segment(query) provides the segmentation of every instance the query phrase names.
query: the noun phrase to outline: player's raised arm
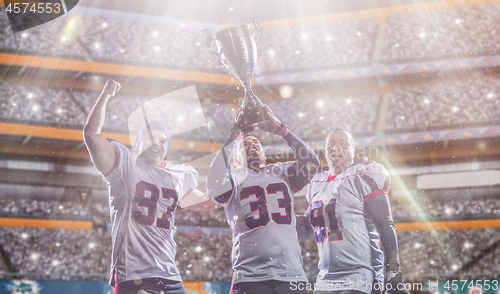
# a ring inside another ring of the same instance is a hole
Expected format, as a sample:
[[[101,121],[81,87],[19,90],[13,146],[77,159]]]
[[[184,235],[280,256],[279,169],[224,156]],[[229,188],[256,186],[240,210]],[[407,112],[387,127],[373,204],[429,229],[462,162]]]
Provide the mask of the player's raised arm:
[[[273,133],[282,137],[295,154],[297,158],[297,163],[291,166],[288,171],[291,184],[296,191],[301,190],[312,178],[317,171],[320,164],[319,159],[310,146],[288,130],[286,126],[279,121],[279,120],[269,108],[270,107],[264,106],[267,112],[268,124],[268,130]]]
[[[220,203],[225,203],[231,197],[234,186],[233,180],[229,171],[229,161],[236,146],[235,146],[239,133],[239,127],[237,123],[233,127],[229,136],[222,148],[217,154],[210,165],[207,177],[207,189],[209,197]]]
[[[92,161],[97,169],[104,174],[108,173],[113,168],[115,157],[115,152],[111,143],[101,136],[101,131],[104,124],[107,101],[116,94],[120,89],[120,84],[113,80],[108,80],[104,88],[91,111],[88,117],[83,131],[84,141],[91,157]]]

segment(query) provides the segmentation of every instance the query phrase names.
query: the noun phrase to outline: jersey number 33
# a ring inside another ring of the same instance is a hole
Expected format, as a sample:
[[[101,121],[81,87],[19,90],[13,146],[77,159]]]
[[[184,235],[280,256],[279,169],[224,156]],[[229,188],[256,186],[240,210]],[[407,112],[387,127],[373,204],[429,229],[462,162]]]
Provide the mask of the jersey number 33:
[[[268,185],[265,189],[260,186],[253,186],[242,188],[240,195],[240,200],[245,200],[254,194],[257,200],[249,203],[252,212],[258,211],[258,218],[250,217],[245,218],[246,225],[251,229],[261,226],[264,226],[268,224],[271,218],[276,224],[291,224],[291,205],[292,201],[287,186],[283,183],[274,183]],[[277,199],[277,204],[279,208],[285,208],[285,215],[279,212],[269,215],[268,208],[268,203],[265,195],[272,196],[279,196],[281,193],[282,197]]]

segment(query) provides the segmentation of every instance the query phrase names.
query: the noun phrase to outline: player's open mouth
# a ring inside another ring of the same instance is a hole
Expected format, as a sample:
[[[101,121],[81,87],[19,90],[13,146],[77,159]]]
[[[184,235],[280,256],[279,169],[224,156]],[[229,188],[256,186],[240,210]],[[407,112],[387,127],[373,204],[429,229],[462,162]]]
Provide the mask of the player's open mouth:
[[[160,150],[157,148],[150,148],[148,149],[149,153],[150,153],[154,155],[158,155],[160,154]]]
[[[330,158],[334,159],[338,158],[342,158],[344,156],[341,154],[334,154],[330,155]]]

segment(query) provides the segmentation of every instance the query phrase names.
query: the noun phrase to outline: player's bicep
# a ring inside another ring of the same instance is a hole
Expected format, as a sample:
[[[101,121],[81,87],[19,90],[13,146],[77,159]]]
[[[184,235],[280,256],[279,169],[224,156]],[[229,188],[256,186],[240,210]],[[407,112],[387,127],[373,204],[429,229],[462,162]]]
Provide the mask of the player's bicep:
[[[97,134],[91,135],[85,135],[84,140],[90,155],[92,161],[94,165],[103,175],[107,175],[111,172],[115,165],[116,156],[116,152],[113,146],[109,141]]]
[[[392,216],[390,208],[389,196],[385,193],[381,193],[365,201],[364,205],[365,213],[373,222],[378,228],[382,224],[386,222],[392,222]]]

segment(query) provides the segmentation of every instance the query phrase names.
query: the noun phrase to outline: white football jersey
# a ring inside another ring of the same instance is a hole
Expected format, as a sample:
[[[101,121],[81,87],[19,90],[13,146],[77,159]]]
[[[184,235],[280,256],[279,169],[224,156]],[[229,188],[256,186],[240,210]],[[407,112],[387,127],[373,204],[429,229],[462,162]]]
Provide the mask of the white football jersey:
[[[197,188],[198,174],[191,166],[177,162],[165,161],[158,165],[147,165],[134,153],[124,145],[116,141],[111,141],[116,154],[115,165],[111,171],[103,176],[108,185],[112,228],[112,242],[111,281],[112,285],[115,275],[117,283],[130,280],[155,277],[181,281],[179,272],[175,264],[176,246],[173,237],[176,230],[174,225],[175,211],[178,201],[191,190]]]
[[[227,220],[233,231],[232,265],[234,270],[233,283],[248,282],[256,282],[269,280],[290,281],[301,281],[306,282],[307,278],[303,269],[301,253],[296,228],[296,218],[293,207],[295,193],[292,189],[286,170],[293,162],[266,165],[260,172],[244,167],[236,168],[230,170],[234,184],[233,192],[222,200],[220,196],[212,199],[217,203],[221,203],[224,207]]]
[[[371,293],[370,285],[376,276],[379,280],[381,274],[380,245],[377,241],[378,233],[373,231],[374,225],[365,218],[364,202],[389,190],[390,180],[387,170],[380,164],[364,159],[352,165],[347,169],[335,177],[330,175],[328,171],[316,174],[310,182],[309,189],[306,197],[310,205],[309,217],[314,230],[319,253],[319,266],[320,271],[317,278],[317,285],[321,284],[327,287],[346,287],[342,289],[330,289],[334,291],[349,289],[356,290],[366,293]],[[347,285],[352,285],[351,289]]]

